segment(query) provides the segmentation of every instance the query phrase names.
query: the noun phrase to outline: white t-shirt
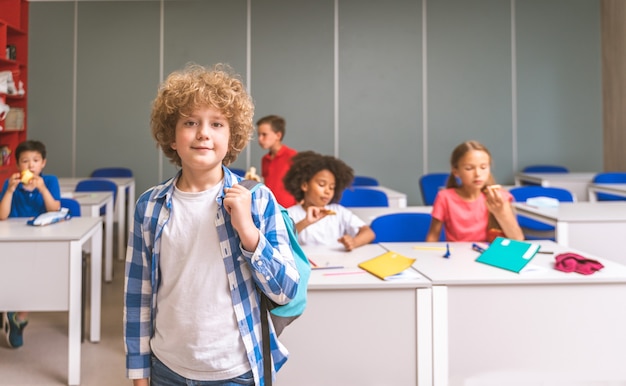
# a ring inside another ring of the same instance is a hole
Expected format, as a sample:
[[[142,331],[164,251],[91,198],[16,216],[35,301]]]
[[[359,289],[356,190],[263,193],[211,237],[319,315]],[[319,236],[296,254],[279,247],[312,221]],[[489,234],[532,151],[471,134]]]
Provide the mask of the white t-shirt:
[[[354,237],[362,226],[367,224],[355,215],[349,210],[338,204],[330,204],[324,207],[337,213],[334,215],[328,215],[322,219],[315,223],[310,225],[298,233],[298,239],[301,245],[326,245],[330,246],[343,245],[336,240],[347,234]],[[306,217],[306,212],[300,203],[287,209],[292,219],[297,223]]]
[[[167,367],[183,377],[207,381],[229,379],[251,370],[237,323],[228,283],[226,271],[222,258],[215,221],[217,212],[216,198],[223,188],[223,182],[209,190],[197,193],[183,192],[175,188],[173,195],[171,216],[163,231],[159,267],[161,274],[161,281],[157,296],[157,305],[154,336],[151,340],[152,351]]]

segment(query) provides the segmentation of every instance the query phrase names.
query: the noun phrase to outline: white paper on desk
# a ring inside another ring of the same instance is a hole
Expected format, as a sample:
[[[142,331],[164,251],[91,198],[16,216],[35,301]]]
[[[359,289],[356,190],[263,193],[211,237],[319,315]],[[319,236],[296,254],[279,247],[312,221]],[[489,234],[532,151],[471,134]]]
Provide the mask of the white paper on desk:
[[[539,197],[533,197],[529,198],[526,200],[526,204],[534,207],[547,208],[555,208],[559,206],[559,200],[554,198],[542,196],[537,196]]]
[[[422,277],[423,276],[413,269],[409,268],[395,275],[385,278],[386,281],[405,280],[412,280],[422,278]]]

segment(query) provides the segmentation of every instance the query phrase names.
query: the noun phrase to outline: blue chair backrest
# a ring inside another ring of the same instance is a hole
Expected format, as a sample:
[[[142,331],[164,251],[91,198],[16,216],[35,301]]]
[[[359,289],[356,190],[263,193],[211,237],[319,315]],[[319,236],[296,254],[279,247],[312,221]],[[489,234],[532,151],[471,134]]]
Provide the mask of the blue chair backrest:
[[[60,200],[61,207],[69,209],[69,213],[71,217],[80,217],[81,215],[81,208],[79,203],[75,199],[62,197]]]
[[[527,199],[535,197],[548,197],[556,199],[560,202],[574,202],[574,198],[572,193],[566,189],[554,187],[530,186],[521,186],[512,188],[509,190],[516,202],[524,203]],[[520,227],[541,232],[554,231],[554,227],[531,219],[524,216],[518,215],[517,217]]]
[[[385,242],[422,242],[426,240],[432,217],[429,213],[394,213],[380,216],[374,219],[370,225],[376,236],[374,243]],[[443,240],[443,230],[440,240]]]
[[[113,203],[115,207],[117,189],[117,185],[113,181],[101,178],[93,178],[79,181],[75,188],[75,192],[112,192],[113,196]],[[104,215],[105,208],[102,208],[100,214]]]
[[[231,172],[232,172],[237,175],[243,177],[245,176],[246,172],[244,169],[234,168],[229,168]]]
[[[593,181],[595,183],[626,183],[626,172],[602,172],[604,173],[599,173],[594,176]],[[597,201],[621,201],[626,200],[624,197],[603,193],[597,193]]]
[[[569,173],[569,169],[566,167],[558,165],[529,165],[523,169],[523,172],[530,173]]]
[[[345,207],[388,207],[389,205],[387,195],[383,192],[378,190],[365,188],[349,188],[344,190],[339,204]]]
[[[365,176],[361,176],[357,175],[358,176],[354,176],[354,179],[352,183],[352,186],[379,186],[379,183],[377,179],[372,177]]]
[[[108,167],[96,169],[91,173],[91,177],[97,178],[108,177],[133,177],[133,173],[131,169],[122,167]]]
[[[429,173],[421,176],[419,180],[420,190],[422,196],[422,200],[425,205],[433,205],[436,196],[440,189],[445,188],[449,174],[450,173]]]

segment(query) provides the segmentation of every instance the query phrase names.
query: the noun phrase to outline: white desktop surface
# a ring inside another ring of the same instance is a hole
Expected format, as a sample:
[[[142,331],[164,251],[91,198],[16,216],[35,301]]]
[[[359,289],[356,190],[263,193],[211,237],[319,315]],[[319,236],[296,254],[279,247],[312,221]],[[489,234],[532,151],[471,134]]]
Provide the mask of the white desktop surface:
[[[431,308],[430,282],[416,272],[406,280],[384,281],[356,267],[358,263],[384,253],[385,249],[375,244],[369,244],[350,252],[339,250],[330,250],[323,247],[303,247],[308,257],[320,266],[345,266],[341,269],[313,270],[309,285],[307,308],[302,316],[285,329],[279,340],[290,350],[290,358],[278,374],[275,384],[279,386],[334,386],[357,385],[371,386],[388,385],[432,385]]]
[[[552,269],[555,254],[567,251],[581,252],[549,241],[541,241],[542,249],[556,253],[552,255],[538,254],[529,264],[531,270],[518,274],[473,261],[480,255],[471,249],[471,243],[450,243],[452,250],[450,258],[443,258],[440,251],[413,249],[419,246],[442,246],[446,243],[381,243],[385,248],[418,259],[413,266],[432,281],[433,306],[433,377],[435,386],[488,385],[597,385],[599,381],[626,380],[623,360],[626,356],[626,311],[622,301],[626,296],[626,267],[605,259],[599,259],[605,266],[602,270],[588,276],[572,273],[565,273]],[[585,256],[595,258],[587,253],[581,253]]]
[[[578,202],[574,203],[560,203],[557,208],[539,208],[520,203],[514,203],[517,213],[538,221],[555,226],[556,241],[560,244],[574,248],[625,264],[626,264],[626,253],[617,245],[617,241],[622,239],[626,233],[626,202]]]
[[[407,206],[407,194],[392,189],[384,186],[358,186],[358,188],[370,189],[377,190],[384,192],[387,196],[390,207],[402,208]]]
[[[353,207],[347,208],[357,216],[369,225],[370,225],[373,220],[378,217],[384,215],[396,213],[426,213],[430,214],[432,211],[432,206],[407,206],[402,208],[396,207]]]
[[[115,216],[118,223],[118,249],[117,256],[118,260],[124,260],[126,248],[126,235],[132,228],[135,203],[135,179],[131,177],[126,177],[122,178],[116,177],[106,177],[105,179],[113,181],[117,186],[117,197],[115,207]],[[58,177],[62,192],[74,192],[76,185],[81,181],[92,177]],[[128,200],[126,190],[128,188]]]
[[[111,282],[113,274],[113,194],[109,192],[64,192],[61,197],[71,198],[75,200],[80,204],[82,216],[99,217],[101,208],[105,207],[105,216],[104,225],[105,229],[104,240],[105,251],[104,260],[105,264],[104,277],[106,282]]]
[[[28,226],[25,218],[13,218],[0,222],[0,291],[0,310],[7,311],[19,310],[32,311],[68,311],[68,385],[80,385],[81,357],[81,299],[82,277],[82,245],[89,240],[92,249],[90,287],[90,340],[97,343],[100,339],[101,286],[102,264],[102,222],[100,218],[86,217],[77,217],[66,221],[42,227]]]
[[[546,187],[557,187],[566,189],[573,193],[577,201],[585,202],[589,200],[588,192],[587,188],[597,173],[591,172],[572,172],[568,173],[517,173],[515,176],[515,185],[519,186],[524,182],[531,182]]]
[[[621,184],[597,183],[593,183],[588,185],[589,201],[597,202],[597,193],[606,193],[615,195],[623,197],[626,199],[626,184]]]

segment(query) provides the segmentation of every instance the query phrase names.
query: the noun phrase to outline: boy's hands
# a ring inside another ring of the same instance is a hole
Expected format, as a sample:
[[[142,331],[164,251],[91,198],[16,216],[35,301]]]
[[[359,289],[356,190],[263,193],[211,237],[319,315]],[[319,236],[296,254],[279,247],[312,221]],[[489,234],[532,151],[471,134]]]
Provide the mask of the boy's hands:
[[[7,190],[8,192],[13,193],[21,181],[21,173],[13,173],[9,178],[9,180]]]
[[[231,216],[231,222],[233,227],[239,235],[243,246],[247,251],[254,251],[258,243],[260,237],[259,232],[252,219],[251,210],[251,194],[248,189],[238,184],[234,184],[231,188],[224,188],[225,194],[223,204],[226,210]]]
[[[309,224],[309,225],[314,223],[329,215],[335,214],[335,213],[323,207],[311,206],[309,206],[306,211],[306,220]]]

